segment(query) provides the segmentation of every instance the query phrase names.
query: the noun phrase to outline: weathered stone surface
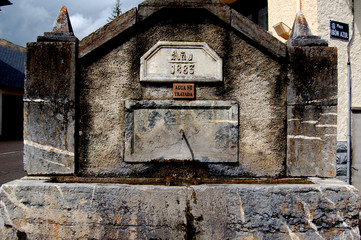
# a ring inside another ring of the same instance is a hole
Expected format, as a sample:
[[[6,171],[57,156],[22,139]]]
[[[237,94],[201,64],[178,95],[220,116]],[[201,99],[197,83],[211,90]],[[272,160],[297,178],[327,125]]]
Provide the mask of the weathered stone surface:
[[[62,42],[42,42],[38,43],[28,43],[27,48],[28,53],[26,66],[27,74],[25,83],[24,110],[25,114],[24,123],[24,167],[28,174],[73,174],[75,167],[75,110],[76,98],[75,96],[77,47],[76,43]]]
[[[347,145],[347,141],[338,141],[337,143],[337,147],[336,166],[336,178],[342,181],[347,182],[348,182],[347,171],[348,162]]]
[[[238,162],[238,104],[235,102],[213,101],[126,101],[125,162],[140,162],[182,160],[206,162]]]
[[[290,36],[290,38],[287,42],[288,47],[289,46],[328,46],[328,44],[327,40],[324,40],[320,38],[322,37],[312,35],[312,33],[308,25],[307,21],[305,17],[301,11],[298,11],[294,22]]]
[[[74,35],[68,12],[66,7],[64,5],[60,10],[60,11],[57,17],[53,26],[52,32],[61,33],[65,35]]]
[[[79,57],[83,57],[94,50],[110,41],[126,30],[133,26],[136,22],[137,13],[137,9],[133,8],[112,21],[88,36],[83,39],[82,40],[79,45]]]
[[[309,176],[330,177],[334,177],[335,175],[337,135],[337,110],[335,106],[315,106],[308,105],[304,106],[288,106],[288,128],[287,145],[288,149],[287,154],[287,171],[289,176]]]
[[[77,50],[76,43],[62,42],[41,42],[37,43],[28,43],[27,46],[26,71],[25,88],[24,99],[41,99],[65,101],[75,101],[75,88],[76,66],[76,62]]]
[[[337,48],[319,47],[288,47],[289,55],[289,59],[290,63],[288,76],[290,81],[288,87],[288,105],[303,105],[307,104],[314,105],[324,105],[337,106]]]
[[[39,41],[46,42],[78,42],[78,40],[74,35],[72,27],[67,9],[64,5],[60,10],[58,15],[54,23],[53,28],[51,32],[46,32],[45,31],[44,36],[39,36],[37,40]]]
[[[67,102],[31,101],[25,101],[24,106],[25,117],[24,120],[24,167],[28,174],[32,175],[53,174],[70,174],[74,173],[75,165],[75,109],[74,102]]]
[[[18,231],[10,226],[5,224],[4,221],[4,220],[1,216],[0,219],[0,235],[1,239],[6,240],[20,239],[19,238],[19,236],[23,236],[23,232]]]
[[[141,58],[140,81],[151,82],[223,82],[223,67],[222,60],[205,42],[180,42],[160,41],[148,51]]]
[[[223,59],[224,73],[224,80],[222,84],[213,83],[207,84],[195,83],[196,100],[209,100],[236,101],[239,106],[239,164],[205,164],[203,169],[211,175],[222,176],[279,176],[285,173],[286,147],[286,99],[287,69],[285,65],[250,43],[248,39],[232,28],[225,27],[223,22],[208,12],[201,9],[182,9],[172,8],[162,12],[157,12],[145,23],[139,25],[140,32],[134,32],[125,39],[121,39],[112,45],[113,49],[105,52],[98,51],[93,58],[81,63],[80,96],[80,142],[79,169],[83,175],[95,175],[150,176],[157,175],[165,169],[166,164],[160,165],[151,162],[147,163],[128,164],[124,162],[125,113],[124,108],[126,100],[173,100],[171,84],[140,83],[140,58],[159,41],[205,42]],[[174,171],[178,168],[168,166],[167,170]],[[164,176],[173,173],[167,171]]]
[[[22,179],[1,186],[1,219],[0,234],[16,239],[16,233],[31,239],[138,239],[276,239],[360,239],[357,223],[360,206],[360,199],[357,189],[338,180],[328,180],[312,179],[316,184],[245,184],[223,185],[204,185],[185,187],[145,186],[106,184],[73,184],[51,183],[41,180]]]

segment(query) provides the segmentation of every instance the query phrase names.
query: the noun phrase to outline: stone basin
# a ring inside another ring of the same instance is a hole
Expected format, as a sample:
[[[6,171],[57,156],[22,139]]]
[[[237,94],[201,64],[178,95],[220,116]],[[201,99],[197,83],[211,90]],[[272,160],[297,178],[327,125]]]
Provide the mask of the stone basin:
[[[1,201],[0,209],[3,217],[0,219],[5,227],[0,230],[0,235],[16,238],[16,236],[22,236],[28,239],[90,239],[151,239],[359,239],[358,218],[360,199],[358,192],[354,187],[335,179],[307,178],[313,184],[303,184],[296,182],[279,180],[269,181],[260,179],[258,183],[243,179],[243,184],[207,184],[184,186],[137,185],[108,183],[53,183],[50,178],[33,178],[27,177],[2,185],[0,193]]]

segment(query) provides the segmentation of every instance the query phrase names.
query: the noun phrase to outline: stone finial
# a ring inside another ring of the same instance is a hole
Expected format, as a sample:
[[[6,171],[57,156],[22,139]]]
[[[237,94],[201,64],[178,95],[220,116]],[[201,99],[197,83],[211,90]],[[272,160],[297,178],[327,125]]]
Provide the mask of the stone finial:
[[[293,25],[289,40],[287,41],[287,45],[290,46],[327,46],[328,44],[327,40],[322,39],[320,38],[322,37],[313,35],[309,27],[306,19],[304,15],[301,11],[298,11]]]
[[[65,35],[74,36],[74,35],[71,23],[69,17],[67,9],[64,5],[60,10],[60,11],[54,23],[52,31],[54,33],[62,33]]]
[[[67,42],[71,42],[78,41],[74,34],[72,27],[67,9],[64,5],[60,10],[58,15],[53,25],[52,31],[50,32],[46,32],[45,31],[44,36],[40,36],[38,37],[38,41],[48,41]]]
[[[296,16],[292,29],[290,36],[290,38],[304,37],[308,36],[312,36],[312,33],[309,27],[306,19],[304,15],[301,11],[298,11],[296,15]]]

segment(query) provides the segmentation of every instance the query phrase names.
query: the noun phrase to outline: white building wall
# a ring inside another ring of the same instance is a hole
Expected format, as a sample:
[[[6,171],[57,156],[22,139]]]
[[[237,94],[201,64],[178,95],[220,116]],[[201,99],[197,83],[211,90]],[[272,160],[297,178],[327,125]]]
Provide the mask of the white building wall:
[[[330,20],[338,21],[349,24],[350,28],[350,34],[352,31],[352,24],[353,20],[352,9],[352,0],[318,0],[318,19],[319,23],[318,28],[317,35],[329,40],[329,46],[333,47],[337,47],[338,51],[338,127],[337,135],[338,133],[338,141],[347,141],[347,127],[348,105],[348,77],[347,68],[348,56],[347,51],[348,41],[339,40],[330,38]],[[357,64],[353,59],[352,63],[352,67]],[[356,51],[354,47],[351,51]],[[356,79],[352,82],[356,83]]]
[[[354,39],[351,44],[351,50],[352,82],[352,107],[360,108],[361,106],[361,1],[359,0],[355,0],[355,26]]]
[[[268,0],[268,15],[269,31],[272,32],[273,36],[277,38],[282,42],[286,42],[286,40],[278,36],[273,26],[280,22],[284,23],[291,28],[292,28],[295,19],[296,13],[300,10],[302,11],[306,18],[310,28],[313,33],[317,32],[318,25],[317,12],[317,0],[302,0],[304,1],[296,0]]]

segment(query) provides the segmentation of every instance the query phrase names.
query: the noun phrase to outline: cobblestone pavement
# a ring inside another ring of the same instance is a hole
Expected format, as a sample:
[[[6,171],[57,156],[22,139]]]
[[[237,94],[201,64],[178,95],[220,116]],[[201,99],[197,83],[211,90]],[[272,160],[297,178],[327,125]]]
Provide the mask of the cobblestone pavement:
[[[23,168],[23,141],[1,141],[0,144],[0,186],[5,183],[26,176]]]

